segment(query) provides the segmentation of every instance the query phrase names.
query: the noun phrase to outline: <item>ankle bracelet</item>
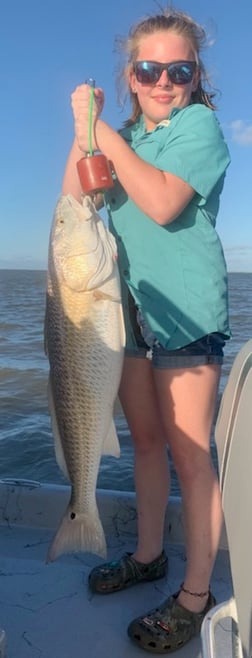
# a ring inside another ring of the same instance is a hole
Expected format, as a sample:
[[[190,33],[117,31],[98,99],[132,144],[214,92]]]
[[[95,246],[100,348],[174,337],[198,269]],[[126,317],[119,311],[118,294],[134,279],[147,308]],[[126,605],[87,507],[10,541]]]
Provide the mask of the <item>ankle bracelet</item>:
[[[184,587],[184,583],[182,583],[180,587],[180,590],[192,596],[202,598],[207,595],[209,595],[210,590],[208,589],[207,591],[198,593],[199,592],[192,592]]]

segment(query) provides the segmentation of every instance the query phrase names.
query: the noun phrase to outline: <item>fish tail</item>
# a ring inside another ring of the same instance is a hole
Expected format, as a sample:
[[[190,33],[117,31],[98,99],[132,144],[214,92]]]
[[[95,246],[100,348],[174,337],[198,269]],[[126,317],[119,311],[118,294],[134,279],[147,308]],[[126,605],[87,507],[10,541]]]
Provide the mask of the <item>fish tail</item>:
[[[46,563],[52,562],[64,553],[85,552],[92,552],[105,559],[107,553],[105,536],[98,512],[92,514],[88,513],[82,514],[75,514],[69,506],[54,537],[47,554]]]

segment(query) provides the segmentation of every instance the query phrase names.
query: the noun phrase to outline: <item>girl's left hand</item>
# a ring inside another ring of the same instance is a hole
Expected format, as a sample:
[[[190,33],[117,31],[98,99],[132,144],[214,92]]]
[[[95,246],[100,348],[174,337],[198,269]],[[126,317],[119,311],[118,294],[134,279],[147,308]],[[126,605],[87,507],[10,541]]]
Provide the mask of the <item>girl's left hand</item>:
[[[79,148],[84,152],[88,152],[91,146],[92,150],[96,150],[99,148],[95,136],[95,124],[102,111],[104,103],[104,94],[101,88],[92,89],[88,84],[82,84],[76,88],[71,97],[71,101],[75,125],[75,133]],[[92,144],[89,143],[89,125],[90,103],[91,93],[94,93],[92,115],[92,127],[91,132],[92,140]]]

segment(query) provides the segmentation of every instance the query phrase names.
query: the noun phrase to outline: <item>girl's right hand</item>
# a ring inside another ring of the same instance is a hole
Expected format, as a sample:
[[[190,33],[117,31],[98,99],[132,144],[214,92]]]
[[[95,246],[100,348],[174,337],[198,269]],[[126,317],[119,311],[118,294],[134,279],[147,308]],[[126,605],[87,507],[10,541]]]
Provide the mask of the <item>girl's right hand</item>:
[[[102,111],[104,103],[104,94],[101,88],[92,89],[89,84],[82,84],[76,88],[71,97],[71,101],[74,118],[75,133],[78,145],[82,151],[87,152],[90,150],[89,135],[89,123],[90,105],[91,93],[94,93],[92,116],[92,127],[91,131],[92,139],[92,149],[95,150],[99,149],[95,135],[95,124]]]

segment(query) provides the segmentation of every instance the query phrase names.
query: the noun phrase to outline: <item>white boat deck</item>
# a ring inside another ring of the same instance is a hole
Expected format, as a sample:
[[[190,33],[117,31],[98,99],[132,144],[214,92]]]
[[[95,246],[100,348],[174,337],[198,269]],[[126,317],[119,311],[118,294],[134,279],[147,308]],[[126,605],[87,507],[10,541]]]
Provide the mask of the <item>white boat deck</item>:
[[[178,588],[183,578],[185,562],[180,506],[180,500],[173,498],[169,504],[166,523],[166,548],[169,558],[169,574],[166,578],[109,595],[91,595],[87,586],[89,569],[101,562],[99,558],[90,554],[65,555],[52,564],[46,565],[45,560],[48,544],[69,497],[69,488],[52,486],[29,482],[2,481],[0,485],[0,628],[5,629],[7,641],[6,658],[138,658],[146,653],[134,645],[127,637],[127,625],[135,617],[146,612]],[[135,494],[99,491],[98,502],[108,544],[108,559],[118,558],[124,551],[134,551],[136,530]],[[231,595],[232,589],[225,533],[224,531],[211,585],[218,602],[225,600]],[[216,640],[218,658],[227,658],[231,653],[231,624],[227,621],[218,626]],[[175,654],[180,658],[201,658],[201,638],[196,638]],[[5,655],[0,648],[0,658]]]

